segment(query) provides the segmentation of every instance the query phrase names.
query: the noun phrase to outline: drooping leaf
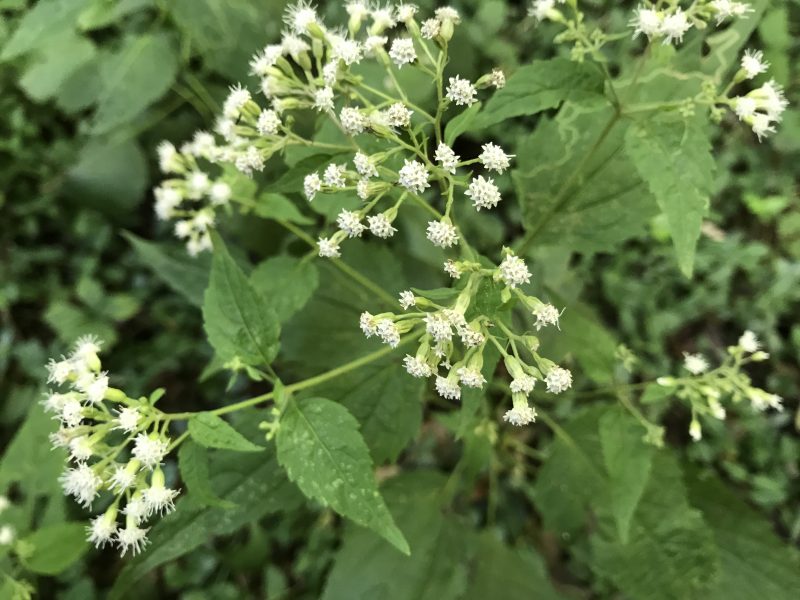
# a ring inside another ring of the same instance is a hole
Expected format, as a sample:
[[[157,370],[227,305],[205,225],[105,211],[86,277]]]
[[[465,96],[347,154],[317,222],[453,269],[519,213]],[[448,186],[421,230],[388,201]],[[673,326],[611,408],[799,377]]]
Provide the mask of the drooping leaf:
[[[542,111],[559,106],[565,100],[580,101],[586,99],[598,99],[602,97],[603,89],[603,76],[601,70],[594,63],[588,62],[579,63],[565,58],[556,58],[548,60],[537,60],[520,68],[509,77],[505,87],[497,91],[486,104],[485,108],[472,122],[470,130],[479,130],[511,118],[523,115],[533,115]]]
[[[251,442],[220,417],[208,412],[200,412],[188,420],[188,429],[192,439],[203,447],[241,452],[258,452],[265,449]]]
[[[182,295],[195,306],[202,307],[204,293],[208,285],[209,273],[209,263],[204,256],[190,258],[183,248],[176,252],[168,251],[163,245],[148,241],[129,232],[121,233],[129,242],[141,259],[143,264],[149,267],[165,283],[176,292]]]
[[[90,547],[86,539],[86,526],[82,523],[63,522],[41,528],[19,541],[22,547],[21,558],[23,563],[27,569],[35,573],[46,575],[54,575],[60,573],[82,557]]]
[[[343,406],[323,398],[306,398],[289,401],[281,418],[276,438],[278,459],[287,471],[290,477],[306,495],[319,501],[355,522],[376,532],[406,555],[410,550],[402,533],[397,527],[378,490],[368,449],[358,430],[358,422]]]
[[[685,120],[666,117],[654,117],[640,120],[627,131],[625,144],[626,152],[643,180],[647,182],[662,211],[666,216],[681,271],[688,277],[692,275],[696,242],[699,237],[703,219],[708,211],[709,197],[715,165],[711,152],[711,146],[704,124],[698,119]]]
[[[387,500],[399,523],[408,536],[411,552],[410,556],[402,556],[370,531],[351,527],[347,530],[343,544],[337,555],[322,596],[322,600],[351,600],[355,598],[380,598],[384,600],[455,600],[462,597],[466,590],[468,573],[468,561],[475,550],[474,535],[457,520],[443,515],[441,490],[445,480],[438,474],[421,471],[413,474],[405,474],[389,481],[385,487]]]
[[[214,234],[214,253],[209,284],[205,294],[203,309],[204,325],[209,341],[220,358],[227,362],[236,359],[252,366],[262,366],[270,364],[277,354],[279,345],[280,325],[275,311],[269,303],[258,295],[241,269],[231,257],[220,237]]]
[[[273,307],[279,320],[283,323],[297,312],[302,309],[314,293],[318,285],[319,276],[317,268],[313,261],[303,260],[288,256],[276,256],[268,259],[259,264],[250,275],[250,282],[255,291]]]
[[[171,86],[177,74],[178,68],[178,58],[171,37],[165,33],[149,33],[139,36],[132,36],[125,39],[119,49],[101,63],[99,75],[103,83],[98,100],[98,106],[95,115],[92,130],[94,134],[106,133],[130,121],[162,96]]]

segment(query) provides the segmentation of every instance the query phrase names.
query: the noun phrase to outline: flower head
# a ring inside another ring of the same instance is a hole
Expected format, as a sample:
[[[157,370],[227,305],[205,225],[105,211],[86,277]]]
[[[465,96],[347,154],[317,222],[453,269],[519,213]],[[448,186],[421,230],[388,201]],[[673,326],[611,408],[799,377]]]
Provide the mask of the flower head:
[[[410,191],[421,195],[430,185],[429,180],[429,173],[423,164],[415,160],[410,160],[406,159],[403,166],[399,172],[399,184]]]
[[[684,368],[694,375],[698,375],[706,372],[709,368],[709,364],[705,357],[698,353],[693,354],[684,352]]]
[[[459,106],[470,106],[476,102],[477,91],[474,85],[468,80],[457,76],[450,77],[446,95],[449,100]]]
[[[413,41],[411,38],[398,38],[393,41],[389,52],[389,56],[396,65],[401,68],[405,65],[412,63],[416,60],[417,56]]]
[[[501,199],[499,190],[495,184],[493,179],[485,179],[482,175],[472,179],[468,189],[464,194],[471,199],[476,210],[487,209],[491,209],[497,206]]]
[[[529,283],[531,276],[526,264],[522,259],[510,252],[508,252],[498,268],[498,276],[506,285],[512,288],[516,288],[520,285]]]
[[[444,220],[440,221],[429,221],[426,232],[427,238],[436,246],[443,248],[449,248],[458,243],[458,233],[456,227],[452,225],[449,221]]]
[[[552,393],[560,393],[570,388],[572,384],[572,375],[569,370],[558,367],[554,367],[546,374],[545,381],[548,391]]]

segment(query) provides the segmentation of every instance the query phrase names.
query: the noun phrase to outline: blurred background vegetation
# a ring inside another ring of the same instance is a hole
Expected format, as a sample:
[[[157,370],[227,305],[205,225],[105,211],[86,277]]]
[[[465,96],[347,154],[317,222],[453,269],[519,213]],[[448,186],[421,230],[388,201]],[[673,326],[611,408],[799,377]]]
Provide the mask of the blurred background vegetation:
[[[41,442],[50,425],[34,407],[42,394],[46,358],[60,354],[79,334],[96,333],[106,340],[106,360],[119,385],[135,395],[160,386],[169,388],[167,409],[197,409],[218,404],[227,382],[218,376],[196,383],[213,355],[204,340],[200,313],[187,292],[175,292],[158,277],[152,241],[184,271],[203,273],[203,261],[191,262],[153,215],[150,189],[159,181],[154,149],[162,138],[178,143],[198,129],[209,128],[232,82],[252,83],[246,70],[250,56],[281,33],[281,0],[0,0],[0,449],[0,489],[16,502],[10,517],[21,535],[80,511],[61,497],[57,479],[61,463]],[[792,103],[777,134],[760,145],[746,127],[723,121],[716,140],[718,172],[711,217],[698,246],[695,278],[688,282],[678,271],[663,223],[653,221],[648,239],[627,241],[616,253],[579,256],[560,250],[548,253],[548,269],[536,275],[551,288],[591,306],[605,328],[634,354],[645,380],[675,370],[684,350],[720,354],[733,333],[753,328],[774,357],[755,378],[787,399],[785,412],[736,418],[717,425],[728,435],[707,434],[700,444],[688,444],[686,411],[677,406],[664,416],[670,444],[681,449],[692,463],[715,468],[746,500],[764,514],[788,545],[800,541],[800,443],[796,423],[800,381],[800,223],[797,188],[800,171],[799,52],[800,2],[773,0],[766,10],[750,44],[762,49]],[[145,579],[136,597],[227,598],[317,598],[321,591],[338,540],[330,516],[299,510],[289,519],[275,516],[249,524],[164,565]],[[497,65],[510,72],[521,62],[558,55],[552,25],[535,28],[525,16],[526,3],[501,0],[454,0],[465,19],[452,50],[454,69],[471,79]],[[58,575],[31,578],[41,598],[87,599],[104,597],[123,564],[113,552],[88,552],[85,558]],[[538,543],[555,579],[576,597],[608,596],[581,565],[580,550],[565,558],[545,538]],[[428,422],[414,451],[401,460],[451,468],[460,447],[442,435],[437,420]],[[497,465],[488,475],[476,466],[477,483],[498,477],[507,485],[500,498],[500,517],[513,521],[530,509],[518,500],[527,493],[512,465]],[[246,249],[264,251],[279,244],[282,235],[267,223],[241,217],[224,224]],[[605,24],[622,27],[635,3],[589,0],[581,3]],[[512,147],[531,125],[524,123],[491,131],[502,145]],[[630,43],[610,45],[612,72],[629,59]],[[553,403],[552,415],[568,420],[581,399]],[[549,434],[538,431],[524,439],[534,454],[547,446]],[[320,2],[322,12],[341,14],[339,2]],[[0,595],[13,592],[11,584],[0,582]],[[489,230],[481,234],[501,238],[504,232]]]

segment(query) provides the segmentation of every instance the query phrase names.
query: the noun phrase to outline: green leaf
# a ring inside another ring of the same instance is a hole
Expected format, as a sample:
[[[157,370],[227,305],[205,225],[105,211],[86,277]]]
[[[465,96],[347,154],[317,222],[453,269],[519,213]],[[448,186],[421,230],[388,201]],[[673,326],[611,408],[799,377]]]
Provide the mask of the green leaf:
[[[378,490],[368,449],[358,430],[358,423],[345,407],[323,398],[308,398],[300,400],[290,400],[281,418],[276,438],[278,459],[304,494],[319,501],[355,522],[376,532],[405,554],[409,554],[409,547],[402,533],[395,524]]]
[[[20,553],[22,562],[27,569],[35,573],[46,575],[54,575],[60,573],[77,561],[85,554],[89,547],[86,537],[85,524],[64,522],[41,528],[30,535],[20,540],[19,544],[25,550]]]
[[[583,372],[594,381],[601,384],[613,384],[616,363],[615,354],[618,343],[613,335],[606,329],[595,314],[584,304],[575,302],[568,304],[560,320],[559,346],[572,353],[578,361]]]
[[[26,68],[19,81],[20,86],[30,98],[38,102],[42,102],[56,95],[61,87],[73,73],[93,59],[96,55],[95,45],[89,40],[72,32],[65,33],[49,39],[37,50],[33,62]]]
[[[205,294],[203,309],[204,325],[209,341],[219,356],[226,362],[237,359],[251,366],[262,366],[270,364],[277,354],[279,346],[280,326],[276,313],[270,304],[259,296],[249,282],[247,277],[233,259],[219,236],[214,234],[214,253],[209,284]]]
[[[655,197],[662,211],[666,216],[681,271],[688,277],[692,275],[696,243],[699,237],[703,219],[708,213],[709,195],[713,182],[714,163],[709,139],[703,123],[696,119],[686,121],[665,117],[655,117],[641,120],[627,131],[625,145],[627,154]]]
[[[263,193],[258,198],[254,209],[255,213],[264,218],[285,221],[302,225],[307,225],[313,223],[312,219],[307,217],[302,214],[294,203],[283,195],[274,193]]]
[[[93,123],[92,131],[95,135],[105,133],[129,122],[162,96],[169,90],[177,74],[178,68],[178,59],[171,37],[164,33],[158,33],[127,37],[119,49],[108,57],[100,66],[100,77],[103,83]]]
[[[477,543],[477,552],[473,561],[467,592],[462,600],[484,600],[497,597],[498,591],[502,590],[502,600],[556,600],[562,597],[552,586],[542,559],[528,547],[512,548],[502,543],[496,536],[489,532],[480,534]]]
[[[529,65],[521,67],[510,76],[505,87],[496,92],[487,103],[482,113],[473,121],[471,130],[479,130],[520,115],[533,115],[542,111],[559,106],[565,100],[580,101],[586,99],[602,98],[604,79],[601,70],[591,62],[578,63],[565,58],[555,58],[548,60],[535,60]]]
[[[43,40],[74,30],[76,21],[79,14],[87,5],[90,0],[73,0],[66,2],[59,0],[42,0],[24,14],[12,36],[4,46],[0,55],[0,61],[7,61],[39,48]]]
[[[397,460],[397,456],[418,433],[422,422],[422,396],[425,382],[407,375],[397,356],[390,356],[382,360],[366,366],[327,384],[325,391],[331,400],[341,403],[356,417],[360,424],[360,430],[376,464]]]
[[[241,452],[257,452],[265,449],[251,442],[220,417],[208,412],[202,412],[190,418],[188,422],[188,429],[192,439],[203,447]]]
[[[80,14],[78,21],[78,26],[84,31],[102,28],[110,25],[133,13],[144,9],[153,7],[155,0],[117,0],[112,2],[102,1],[92,4]]]
[[[121,233],[128,241],[141,260],[142,264],[148,267],[165,283],[174,291],[182,295],[195,306],[202,307],[204,293],[208,285],[209,275],[209,263],[202,257],[190,258],[183,247],[177,252],[169,251],[165,245],[148,241],[129,232]]]
[[[618,119],[604,103],[585,103],[580,105],[567,102],[562,108],[555,119],[543,122],[516,150],[519,169],[512,175],[523,210],[523,220],[530,240],[540,245],[567,246],[577,252],[593,252],[611,249],[631,237],[641,234],[650,220],[658,211],[658,206],[623,149],[626,123]]]
[[[476,102],[448,122],[445,129],[445,143],[452,147],[457,138],[465,132],[469,130],[472,124],[478,115],[482,105],[482,102]]]
[[[276,256],[268,259],[259,264],[250,275],[250,284],[263,300],[267,302],[274,310],[281,323],[287,320],[304,307],[317,288],[319,281],[318,271],[314,262],[287,256]]]
[[[620,408],[606,413],[599,421],[600,440],[604,463],[608,474],[611,499],[611,508],[620,540],[624,544],[628,543],[632,518],[649,480],[654,448],[643,442],[642,427]]]
[[[443,495],[444,477],[424,470],[392,479],[384,486],[387,500],[408,538],[412,551],[410,556],[401,556],[370,531],[349,526],[328,578],[321,600],[346,600],[376,598],[383,600],[456,600],[463,597],[466,590],[470,559],[475,550],[474,533],[453,517],[443,515]]]
[[[116,579],[110,596],[111,600],[119,600],[130,597],[128,592],[138,580],[162,564],[187,554],[215,536],[229,535],[248,523],[258,520],[268,514],[297,509],[302,499],[295,487],[286,478],[272,454],[247,454],[220,452],[211,460],[212,489],[216,495],[224,500],[235,504],[234,508],[201,507],[190,496],[180,498],[173,513],[158,521],[149,534],[151,542],[146,551],[129,561]]]
[[[211,506],[225,508],[232,508],[236,505],[229,501],[219,498],[211,488],[208,456],[206,450],[198,444],[191,441],[186,441],[181,445],[178,455],[178,459],[181,478],[192,498],[201,506]]]
[[[794,598],[800,588],[800,553],[775,534],[773,524],[755,511],[740,499],[717,478],[696,476],[689,479],[689,491],[692,504],[701,510],[713,533],[720,556],[720,571],[712,589],[704,598],[711,600],[749,600],[755,598],[768,598],[772,600],[789,600]]]

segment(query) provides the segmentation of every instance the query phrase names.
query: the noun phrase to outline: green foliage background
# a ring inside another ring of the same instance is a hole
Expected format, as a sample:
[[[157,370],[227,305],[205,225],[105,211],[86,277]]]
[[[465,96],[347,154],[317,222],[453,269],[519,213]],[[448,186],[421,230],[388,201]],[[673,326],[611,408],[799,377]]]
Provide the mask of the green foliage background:
[[[211,419],[192,419],[193,437],[168,475],[186,491],[178,512],[151,531],[152,548],[132,561],[88,548],[81,523],[87,515],[62,497],[57,479],[64,459],[46,441],[54,426],[39,408],[47,357],[61,354],[78,335],[94,332],[106,340],[106,365],[130,395],[165,387],[164,409],[179,411],[210,409],[258,393],[259,385],[221,374],[235,328],[258,322],[249,352],[256,362],[275,358],[286,381],[300,380],[375,350],[356,329],[359,312],[377,299],[346,284],[327,263],[300,263],[277,225],[246,214],[223,223],[229,249],[192,261],[154,218],[149,190],[159,180],[153,152],[160,139],[182,140],[210,124],[231,83],[247,80],[248,57],[280,34],[281,0],[0,0],[0,490],[15,503],[0,519],[14,524],[27,549],[19,565],[0,548],[0,598],[23,598],[30,587],[42,598],[78,599],[135,597],[388,599],[569,598],[793,598],[800,587],[800,444],[797,415],[800,386],[800,216],[797,201],[800,148],[798,2],[756,2],[757,12],[701,50],[688,41],[683,66],[711,73],[735,60],[744,41],[763,50],[792,104],[776,136],[759,145],[746,128],[726,119],[704,148],[702,131],[687,129],[678,170],[655,177],[639,149],[675,131],[658,120],[615,129],[596,160],[606,166],[603,180],[577,182],[558,195],[587,139],[595,139],[606,120],[590,102],[598,87],[590,69],[569,76],[551,24],[532,29],[521,3],[499,0],[453,2],[466,18],[453,42],[451,69],[472,79],[498,64],[523,83],[496,94],[458,142],[469,147],[491,137],[516,153],[518,170],[500,184],[520,202],[492,221],[463,220],[480,247],[530,234],[535,279],[567,309],[560,334],[546,340],[579,375],[577,393],[541,403],[540,423],[522,431],[499,427],[497,402],[470,391],[456,413],[440,406],[388,356],[329,384],[322,403],[301,394],[291,399],[288,416],[323,434],[333,427],[342,444],[324,465],[299,454],[289,435],[306,435],[300,427],[282,428],[268,449],[255,425],[267,412],[255,409],[231,415],[237,435]],[[666,449],[644,445],[637,423],[617,408],[612,387],[627,377],[614,356],[620,343],[635,353],[644,380],[675,371],[685,350],[717,355],[746,327],[758,332],[773,358],[754,378],[788,400],[784,413],[738,413],[708,429],[700,444],[687,441],[688,411],[674,403],[659,416],[667,429]],[[401,250],[352,243],[344,257],[393,295],[406,284],[438,288],[440,259],[411,236]],[[305,157],[297,155],[267,168],[269,213],[297,223],[305,219],[291,201],[301,182],[289,168]],[[373,489],[372,464],[377,465],[384,503],[369,510],[336,490],[335,469],[352,469]],[[584,1],[588,13],[620,29],[635,3]],[[676,83],[665,58],[639,93]],[[635,42],[624,41],[610,65],[614,74],[628,71]],[[689,181],[712,197],[710,208],[675,182]],[[538,93],[537,76],[569,95]],[[230,310],[231,294],[244,299],[242,315]],[[212,283],[220,277],[238,286],[226,291]],[[403,229],[425,229],[412,214]],[[338,3],[324,2],[323,12],[337,13]],[[558,58],[540,70],[532,61]]]

